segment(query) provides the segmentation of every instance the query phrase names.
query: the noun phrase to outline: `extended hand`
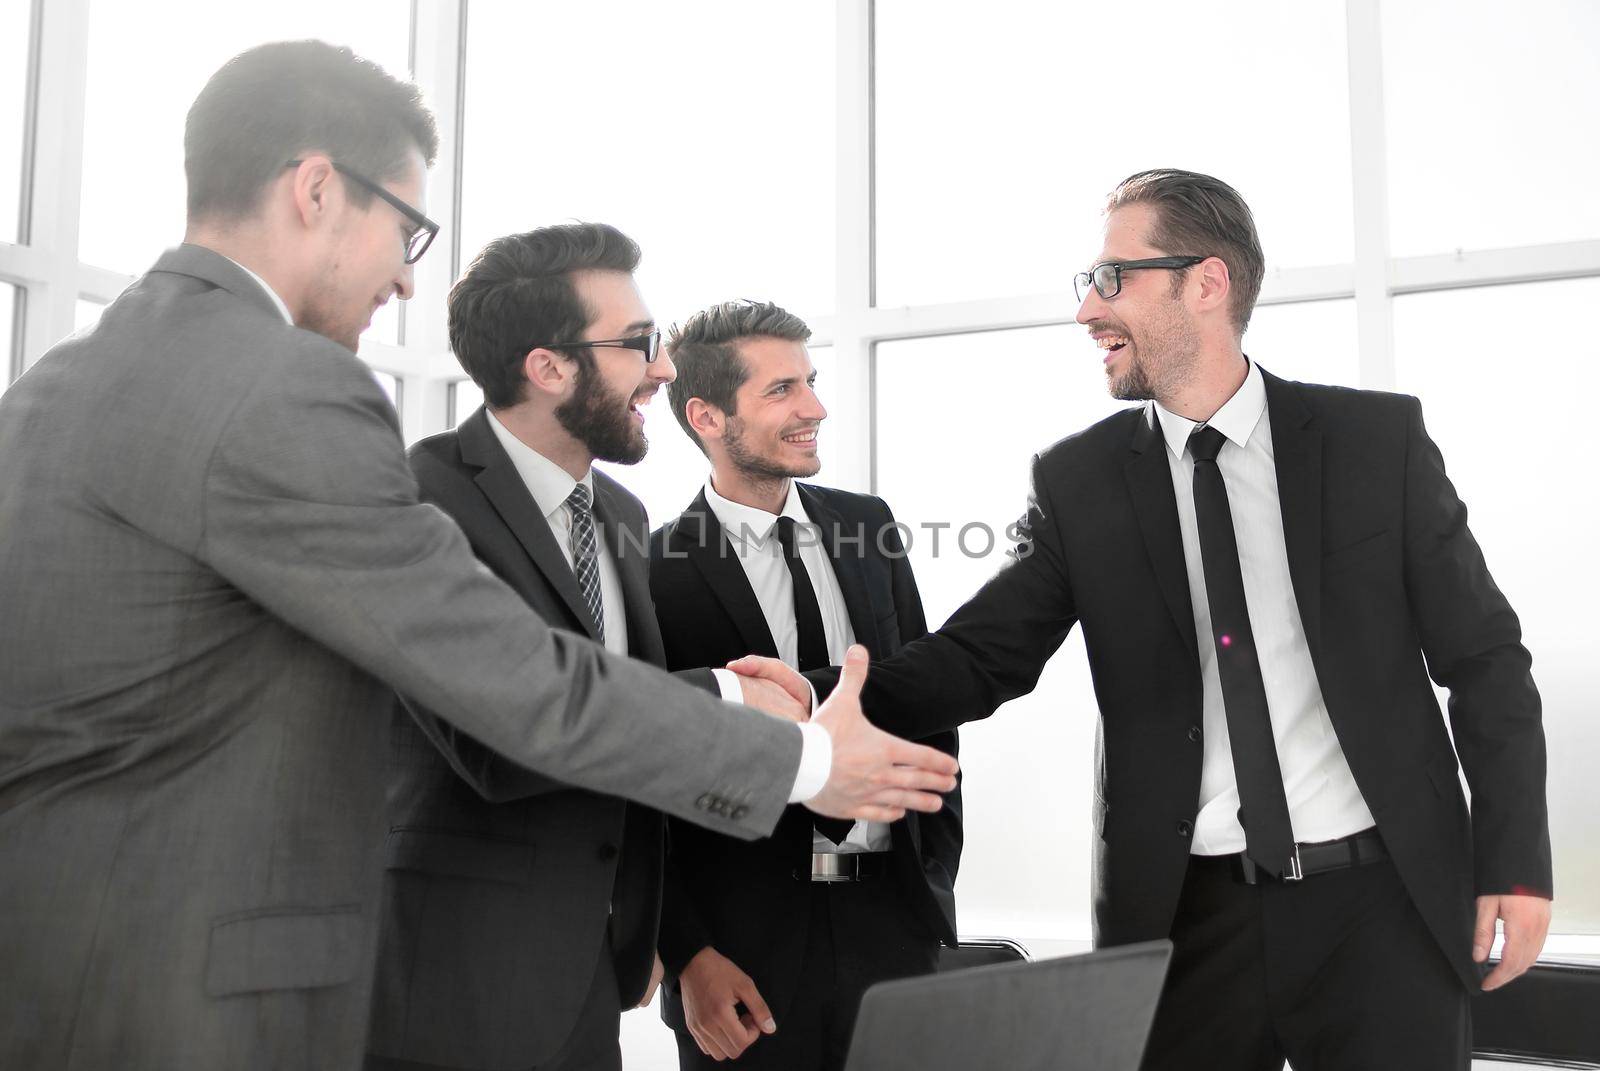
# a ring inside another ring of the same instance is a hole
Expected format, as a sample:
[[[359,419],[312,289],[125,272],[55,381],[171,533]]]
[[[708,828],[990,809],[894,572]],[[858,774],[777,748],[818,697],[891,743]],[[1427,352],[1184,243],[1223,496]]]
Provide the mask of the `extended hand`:
[[[805,708],[809,717],[814,696],[811,686],[796,670],[779,659],[756,655],[748,655],[728,663],[725,668],[738,674],[746,680],[757,679],[767,681],[779,687]]]
[[[647,1008],[652,1002],[659,986],[664,977],[664,967],[659,954],[655,954],[651,973],[647,987],[641,999],[635,1007],[640,1009]]]
[[[807,721],[810,717],[809,696],[804,704],[797,702],[789,692],[769,679],[740,675],[738,679],[744,703],[771,715],[797,722]]]
[[[862,714],[859,695],[867,675],[868,656],[864,647],[854,644],[849,650],[837,686],[811,719],[828,730],[832,743],[832,766],[826,786],[805,805],[823,816],[891,822],[903,817],[906,810],[937,812],[943,804],[939,794],[955,789],[958,764],[952,756],[933,748],[906,742],[872,726]]]
[[[1480,964],[1487,960],[1494,937],[1496,919],[1502,919],[1505,938],[1500,962],[1483,981],[1482,990],[1490,991],[1505,985],[1525,972],[1538,958],[1547,936],[1551,915],[1551,904],[1548,899],[1526,895],[1504,894],[1477,897],[1477,919],[1474,936],[1473,959]]]
[[[738,966],[708,945],[693,957],[679,976],[687,1026],[702,1052],[715,1061],[737,1058],[764,1033],[775,1033],[776,1025],[767,1006],[753,982]],[[741,1001],[748,1011],[741,1017],[734,1008]]]

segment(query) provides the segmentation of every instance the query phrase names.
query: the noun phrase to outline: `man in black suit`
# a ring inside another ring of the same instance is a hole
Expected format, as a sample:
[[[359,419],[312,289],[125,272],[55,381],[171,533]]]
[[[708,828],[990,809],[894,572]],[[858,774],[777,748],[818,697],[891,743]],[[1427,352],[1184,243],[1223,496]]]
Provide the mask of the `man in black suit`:
[[[890,511],[882,499],[794,481],[818,473],[817,429],[827,414],[816,396],[804,322],[774,304],[730,302],[696,314],[674,333],[669,346],[680,376],[668,389],[675,416],[711,461],[712,476],[686,512],[653,535],[650,584],[670,667],[718,664],[753,651],[804,669],[827,667],[857,642],[879,660],[927,631],[918,590]],[[816,821],[801,808],[790,808],[770,839],[749,845],[670,822],[670,857],[659,947],[669,975],[662,1015],[677,1033],[681,1065],[686,1071],[730,1059],[740,1067],[818,1069],[842,1066],[861,993],[876,981],[933,971],[941,942],[955,944],[954,883],[962,842],[958,791],[939,814],[886,824]],[[948,730],[924,742],[956,754],[956,733]]]
[[[463,732],[421,710],[396,718],[390,762],[388,863],[368,1067],[375,1068],[617,1068],[619,1009],[648,1002],[660,974],[652,974],[661,889],[664,820],[658,811],[553,781],[500,757]],[[422,497],[455,518],[480,559],[550,624],[659,667],[665,658],[648,588],[647,519],[639,500],[591,465],[596,459],[635,464],[647,451],[639,410],[675,372],[631,275],[640,259],[637,245],[609,225],[573,224],[508,236],[488,245],[450,292],[451,347],[487,399],[459,428],[421,441],[409,453]],[[715,694],[740,699],[740,678],[696,668],[678,676]],[[762,681],[748,701],[798,719],[800,706],[774,686]]]
[[[1470,1058],[1469,992],[1504,985],[1534,962],[1548,929],[1551,874],[1540,703],[1516,616],[1490,576],[1415,398],[1278,380],[1244,356],[1240,344],[1264,271],[1250,210],[1234,190],[1210,176],[1165,170],[1132,175],[1110,196],[1102,255],[1077,281],[1082,322],[1101,345],[1112,394],[1149,404],[1120,412],[1040,453],[1016,557],[937,633],[877,665],[862,700],[877,725],[916,736],[976,717],[1029,690],[1074,623],[1081,620],[1101,713],[1094,910],[1097,944],[1171,937],[1177,949],[1147,1055],[1147,1067],[1320,1068],[1465,1068]],[[1501,965],[1481,977],[1498,917],[1507,937]],[[1428,678],[1450,689],[1451,745]],[[784,676],[782,666],[754,661],[735,668]],[[1457,779],[1458,759],[1472,792],[1470,814]]]

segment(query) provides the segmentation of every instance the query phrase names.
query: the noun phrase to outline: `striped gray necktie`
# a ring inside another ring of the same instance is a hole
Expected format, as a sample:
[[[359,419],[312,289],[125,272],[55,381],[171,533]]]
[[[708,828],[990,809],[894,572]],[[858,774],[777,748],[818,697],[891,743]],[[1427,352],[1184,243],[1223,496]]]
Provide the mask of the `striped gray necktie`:
[[[579,482],[566,500],[571,516],[570,546],[573,560],[573,568],[586,604],[597,627],[597,636],[603,644],[605,637],[605,623],[601,587],[597,559],[597,542],[588,487]]]

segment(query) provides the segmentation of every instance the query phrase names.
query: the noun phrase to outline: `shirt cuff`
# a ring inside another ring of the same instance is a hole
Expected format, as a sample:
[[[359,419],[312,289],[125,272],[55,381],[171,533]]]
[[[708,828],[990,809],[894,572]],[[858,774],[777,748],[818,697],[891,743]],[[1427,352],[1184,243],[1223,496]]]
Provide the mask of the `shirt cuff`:
[[[719,689],[720,696],[725,702],[743,703],[743,694],[738,675],[732,671],[724,669],[714,668],[711,671]]]
[[[807,722],[798,724],[802,737],[802,753],[794,785],[788,799],[789,803],[807,803],[824,788],[831,773],[832,747],[830,734],[820,725]]]

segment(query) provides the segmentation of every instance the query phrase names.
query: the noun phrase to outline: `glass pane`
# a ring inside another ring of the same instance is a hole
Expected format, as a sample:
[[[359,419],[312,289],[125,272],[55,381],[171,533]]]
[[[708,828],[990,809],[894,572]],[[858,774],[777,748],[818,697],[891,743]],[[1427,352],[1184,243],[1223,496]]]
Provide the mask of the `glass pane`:
[[[1399,256],[1600,238],[1600,200],[1592,194],[1600,160],[1600,80],[1595,76],[1600,29],[1600,6],[1589,0],[1536,0],[1514,5],[1491,0],[1412,0],[1381,4],[1392,254]]]
[[[452,382],[450,386],[448,422],[452,427],[458,425],[484,403],[481,390],[470,380],[464,379]]]
[[[709,475],[709,462],[673,416],[667,392],[663,387],[645,409],[645,431],[650,447],[646,458],[637,465],[629,466],[598,462],[598,467],[623,484],[644,503],[653,528],[672,519],[689,506]],[[832,347],[813,347],[810,351],[818,373],[819,393],[826,408],[830,394],[823,382],[831,367]],[[819,436],[819,455],[823,462],[823,470],[816,479],[826,484],[830,452],[826,442],[827,426],[825,421]]]
[[[402,385],[400,380],[394,374],[374,369],[373,374],[380,387],[388,397],[392,404],[398,408],[400,404]]]
[[[1054,326],[880,343],[876,358],[877,484],[898,520],[912,528],[910,553],[931,627],[936,627],[1001,566],[1008,544],[1004,532],[1024,511],[1032,455],[1126,405],[1109,397],[1098,352],[1080,327]],[[962,932],[1088,938],[1090,825],[1096,707],[1079,633],[1075,631],[1031,695],[1015,701],[995,717],[962,729],[962,766],[974,796],[966,817],[967,838],[961,878],[960,919]],[[1050,778],[1017,777],[1018,770],[1038,770],[1040,755],[1066,756]],[[971,375],[975,359],[991,374]],[[952,397],[951,383],[960,383],[960,397]]]
[[[224,19],[210,0],[154,0],[137,4],[101,2],[92,3],[89,21],[82,202],[79,253],[84,262],[130,274],[143,273],[163,250],[180,242],[184,230],[186,190],[183,167],[183,132],[186,113],[205,82],[226,60],[248,48],[269,41],[313,37],[345,45],[403,78],[409,69],[409,5],[376,0],[332,4],[321,0],[292,0],[230,9]],[[186,27],[181,47],[174,47],[173,27]]]
[[[8,0],[0,6],[0,241],[16,243],[18,235],[30,42],[30,14],[32,5],[22,0]]]
[[[1253,208],[1270,269],[1351,261],[1353,246],[1344,3],[1326,0],[1290,5],[1254,0],[1219,7],[1163,0],[1133,6],[1044,4],[1007,0],[986,4],[979,18],[968,3],[880,0],[876,6],[877,305],[898,306],[1070,289],[1069,274],[1099,251],[1100,212],[1107,193],[1126,175],[1153,166],[1174,166],[1214,174],[1238,188]],[[1095,63],[1095,50],[1132,40],[1123,64]],[[1194,101],[1202,93],[1217,105],[1217,118],[1197,122]]]
[[[1593,817],[1600,809],[1600,783],[1593,774],[1591,757],[1600,751],[1600,725],[1594,717],[1596,627],[1592,608],[1600,604],[1600,571],[1593,567],[1595,531],[1600,528],[1600,507],[1591,458],[1592,402],[1600,393],[1600,344],[1590,327],[1593,309],[1600,306],[1600,278],[1401,296],[1394,301],[1394,338],[1398,388],[1423,398],[1428,431],[1441,449],[1495,579],[1519,615],[1542,697],[1549,758],[1549,803],[1557,888],[1552,933],[1600,933],[1600,853],[1578,849],[1592,840]],[[1505,340],[1482,328],[1485,308],[1514,309],[1517,321],[1540,324],[1540,334],[1559,342],[1543,349],[1538,363],[1508,357]]]
[[[75,304],[74,321],[74,331],[79,332],[95,324],[105,309],[107,304],[81,297]]]
[[[1348,299],[1330,301],[1260,306],[1254,310],[1244,341],[1244,350],[1265,369],[1282,378],[1347,386],[1360,386],[1355,301]]]
[[[675,322],[714,302],[743,297],[774,300],[808,319],[832,312],[834,292],[834,4],[752,4],[731,0],[682,5],[640,0],[583,3],[474,5],[468,27],[462,233],[464,262],[496,236],[575,219],[615,224],[643,246],[640,285],[659,323]],[[529,42],[564,42],[566,46],[539,48],[537,69],[530,69]]]

